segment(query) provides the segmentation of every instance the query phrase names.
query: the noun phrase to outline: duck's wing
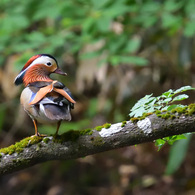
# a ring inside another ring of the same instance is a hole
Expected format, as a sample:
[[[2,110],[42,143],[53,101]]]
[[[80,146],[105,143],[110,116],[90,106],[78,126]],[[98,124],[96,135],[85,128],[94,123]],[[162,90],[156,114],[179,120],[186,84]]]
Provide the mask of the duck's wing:
[[[33,105],[38,103],[38,102],[42,101],[43,104],[53,103],[56,104],[56,103],[60,105],[61,104],[67,101],[66,105],[70,103],[72,109],[75,102],[76,103],[74,99],[72,98],[70,90],[63,84],[61,82],[55,81],[54,82],[45,84],[46,83],[40,84],[37,82],[38,83],[33,83],[30,87],[33,92],[30,100],[29,105]]]
[[[31,102],[30,100],[29,105],[32,105],[37,103],[41,100],[49,93],[53,90],[53,85],[51,84],[49,85],[48,85],[39,89],[35,94],[34,92],[32,96],[31,97]]]
[[[41,116],[45,116],[51,120],[53,121],[58,120],[71,120],[71,116],[70,111],[74,106],[74,104],[69,101],[60,94],[54,91],[53,91],[49,93],[39,102],[40,111],[39,112]]]

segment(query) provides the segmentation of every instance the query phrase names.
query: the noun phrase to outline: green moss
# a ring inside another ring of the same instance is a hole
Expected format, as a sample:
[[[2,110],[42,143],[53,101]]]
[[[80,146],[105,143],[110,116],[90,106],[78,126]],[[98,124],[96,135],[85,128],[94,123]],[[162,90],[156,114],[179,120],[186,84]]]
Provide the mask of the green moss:
[[[8,154],[10,155],[14,153],[16,149],[16,146],[15,145],[11,145],[9,148]]]
[[[46,138],[43,139],[43,142],[47,144],[48,143],[50,139],[46,137]]]
[[[93,133],[92,129],[90,128],[86,129],[80,131],[80,135],[92,135]]]
[[[195,104],[190,104],[188,107],[188,113],[191,117],[192,114],[195,114]]]
[[[122,121],[121,127],[124,127],[126,125],[126,121]]]
[[[103,126],[97,126],[96,125],[95,130],[100,131],[102,130]]]
[[[24,148],[16,148],[15,152],[19,154],[19,153],[23,152]]]
[[[16,152],[17,153],[21,153],[24,149],[25,148],[34,144],[36,144],[42,141],[43,138],[38,136],[30,136],[32,137],[28,137],[24,139],[19,142],[16,142],[15,144],[5,148],[0,149],[0,153],[8,154],[10,155]]]
[[[68,141],[75,141],[79,138],[80,134],[80,131],[78,130],[71,130],[67,132],[66,132],[61,135],[54,135],[53,138],[53,142],[62,143]]]
[[[161,118],[166,119],[170,118],[172,116],[168,113],[164,113],[166,114],[162,114],[161,117]]]
[[[106,129],[110,128],[111,124],[109,123],[105,123],[103,126],[103,128],[107,128]]]
[[[187,107],[181,108],[182,107],[177,107],[179,108],[176,108],[177,113],[181,114],[185,113]]]
[[[137,121],[142,120],[149,116],[153,114],[152,112],[148,113],[145,113],[141,116],[139,117],[135,117],[129,119],[134,123],[139,122]]]
[[[161,118],[162,116],[162,114],[157,114],[157,117]]]
[[[175,119],[176,117],[176,116],[172,114],[171,117],[171,119]]]
[[[97,126],[96,125],[95,130],[100,131],[103,129],[101,128],[106,128],[106,129],[110,128],[111,124],[109,123],[105,123],[105,124],[101,126]]]
[[[152,112],[148,113],[144,113],[143,116],[143,117],[147,117],[153,114]]]
[[[172,110],[171,109],[171,113],[177,113],[181,114],[185,113],[188,108],[187,106],[183,107],[178,107]]]
[[[179,115],[184,114],[182,115],[188,116],[194,114],[195,114],[195,104],[190,104],[189,106],[179,107],[176,108],[171,110],[170,112],[165,111],[165,113],[157,114],[160,112],[155,111],[157,112],[155,112],[157,116],[162,118],[165,119],[171,118],[172,119],[179,118]]]
[[[172,113],[176,113],[177,112],[176,109],[172,109],[171,112]]]
[[[176,109],[171,110],[171,113],[178,113],[179,115],[183,114],[187,116],[191,115],[190,116],[193,114],[195,114],[195,104],[190,104],[189,106],[174,108]]]
[[[195,107],[195,102],[194,104],[190,104],[188,107],[189,109],[193,109],[194,111]]]
[[[160,110],[156,110],[155,113],[156,115],[161,114],[161,111]]]
[[[40,149],[42,147],[41,143],[38,143],[37,145]]]
[[[139,121],[139,118],[138,117],[134,117],[130,119],[133,123],[135,123]]]
[[[42,141],[43,139],[43,137],[39,136],[33,136],[29,143],[31,145],[33,145]]]
[[[0,154],[0,158],[2,158],[2,154]]]

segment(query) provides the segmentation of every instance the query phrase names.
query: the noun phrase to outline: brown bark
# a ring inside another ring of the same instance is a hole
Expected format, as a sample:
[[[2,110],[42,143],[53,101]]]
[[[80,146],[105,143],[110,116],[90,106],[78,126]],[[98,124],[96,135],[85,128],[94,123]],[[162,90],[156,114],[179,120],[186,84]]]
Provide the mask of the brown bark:
[[[195,115],[190,116],[186,116],[182,115],[174,119],[166,119],[159,118],[154,114],[153,114],[140,121],[136,123],[132,123],[131,121],[127,121],[126,125],[123,127],[121,127],[122,123],[113,124],[107,129],[104,128],[100,131],[93,130],[93,132],[91,135],[87,135],[76,134],[77,131],[62,135],[64,138],[60,137],[57,139],[48,136],[49,140],[46,144],[43,140],[37,144],[32,145],[24,148],[24,150],[18,154],[14,153],[10,155],[1,153],[2,155],[0,159],[0,173],[1,175],[14,172],[31,166],[45,161],[54,160],[60,160],[73,159],[105,151],[146,142],[150,142],[159,138],[191,132],[195,132]]]

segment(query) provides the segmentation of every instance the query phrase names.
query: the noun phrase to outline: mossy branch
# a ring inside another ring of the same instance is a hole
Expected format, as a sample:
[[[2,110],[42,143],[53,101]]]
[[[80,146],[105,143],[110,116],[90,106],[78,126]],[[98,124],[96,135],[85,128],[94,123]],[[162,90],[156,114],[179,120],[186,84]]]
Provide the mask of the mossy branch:
[[[38,137],[34,136],[26,138],[15,144],[7,148],[0,149],[0,173],[1,175],[14,172],[45,161],[54,160],[60,160],[73,159],[105,151],[123,147],[152,141],[160,138],[191,132],[195,132],[195,114],[187,115],[184,113],[174,113],[175,117],[160,117],[155,114],[150,115],[141,120],[132,120],[110,125],[111,124],[106,124],[103,126],[99,126],[93,129],[88,129],[80,131],[70,131],[57,137],[47,136],[49,137]],[[173,115],[172,113],[168,115]]]

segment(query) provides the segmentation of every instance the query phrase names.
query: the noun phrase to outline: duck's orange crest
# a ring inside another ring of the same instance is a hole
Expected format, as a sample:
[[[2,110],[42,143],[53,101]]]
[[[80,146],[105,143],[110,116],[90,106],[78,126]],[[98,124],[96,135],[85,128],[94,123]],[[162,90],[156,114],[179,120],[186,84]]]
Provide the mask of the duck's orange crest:
[[[36,55],[30,58],[24,66],[22,70],[22,71],[26,69],[34,60],[41,56],[39,53],[38,55]]]

